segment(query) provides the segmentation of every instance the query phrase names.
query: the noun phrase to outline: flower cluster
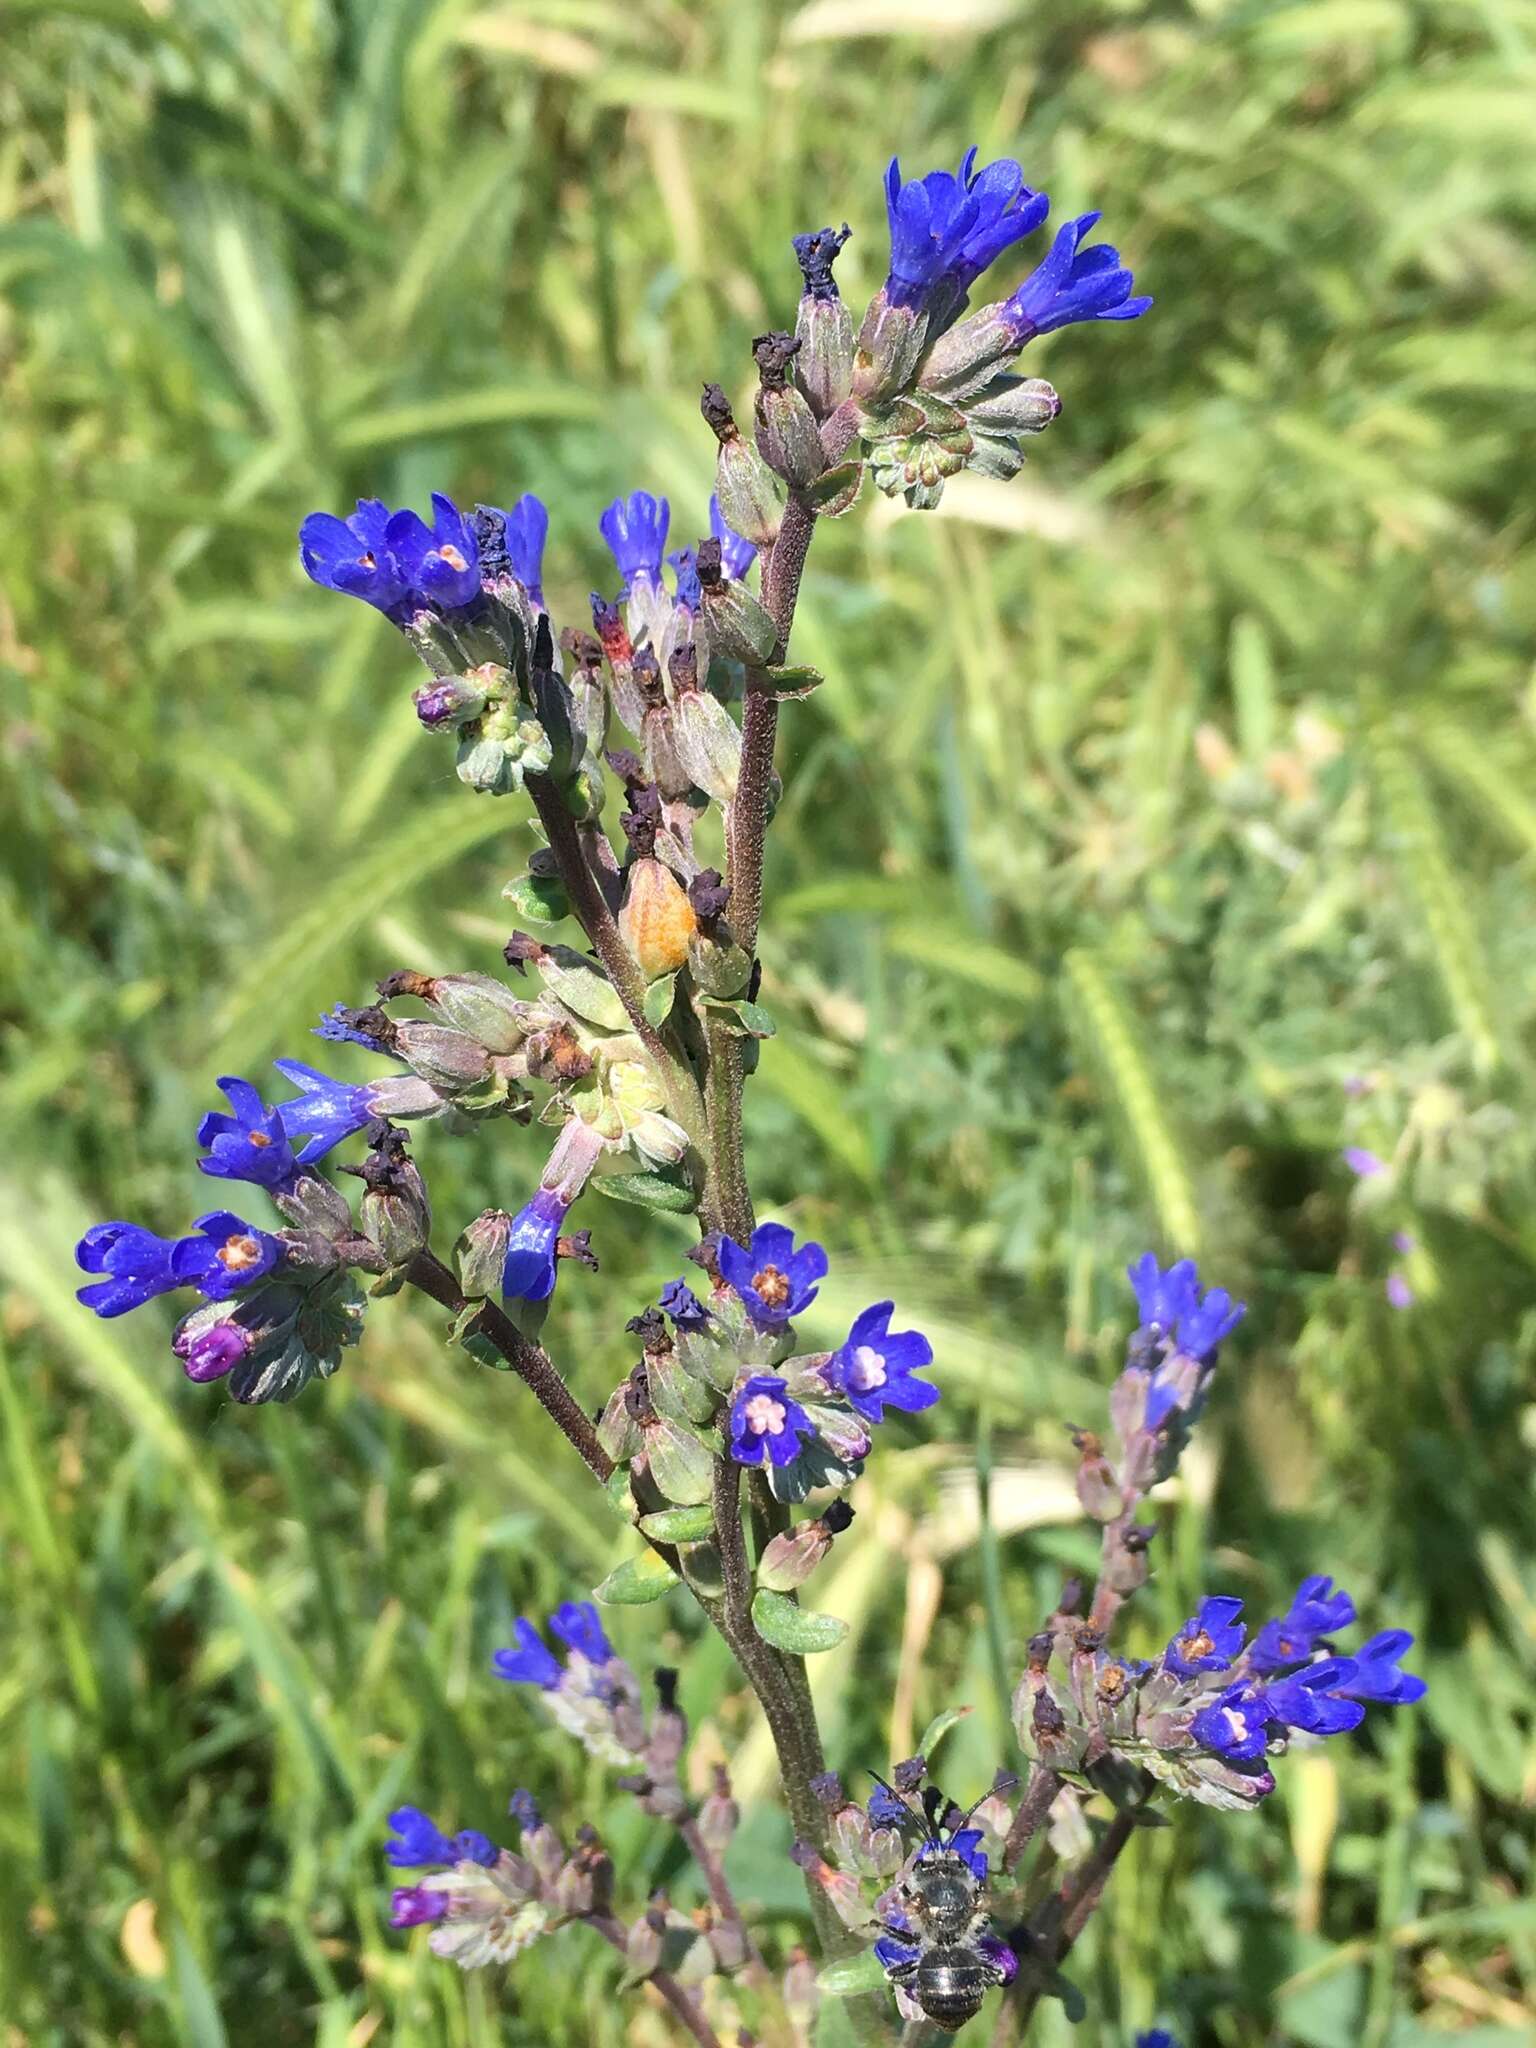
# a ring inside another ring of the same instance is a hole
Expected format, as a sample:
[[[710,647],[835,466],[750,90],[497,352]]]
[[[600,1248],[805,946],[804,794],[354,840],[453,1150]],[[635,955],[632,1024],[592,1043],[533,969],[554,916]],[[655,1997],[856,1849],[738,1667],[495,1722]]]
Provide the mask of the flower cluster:
[[[590,1602],[566,1602],[549,1618],[548,1629],[566,1649],[563,1661],[555,1655],[535,1625],[523,1617],[516,1622],[517,1647],[499,1649],[492,1658],[492,1672],[506,1682],[537,1687],[552,1718],[598,1759],[624,1768],[639,1760],[645,1749],[645,1725],[639,1684],[631,1668],[616,1655],[603,1629],[596,1607]]]

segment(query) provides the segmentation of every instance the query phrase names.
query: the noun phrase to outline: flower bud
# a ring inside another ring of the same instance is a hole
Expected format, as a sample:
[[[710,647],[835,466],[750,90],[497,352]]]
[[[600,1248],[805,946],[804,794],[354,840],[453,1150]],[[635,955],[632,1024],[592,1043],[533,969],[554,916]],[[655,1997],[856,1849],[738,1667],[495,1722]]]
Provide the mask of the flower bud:
[[[852,391],[865,405],[882,403],[912,385],[927,329],[927,315],[909,306],[891,306],[883,287],[869,305],[856,342]]]
[[[740,1809],[732,1794],[729,1775],[724,1765],[716,1765],[712,1790],[701,1806],[698,1817],[698,1825],[700,1836],[707,1850],[717,1857],[723,1856],[733,1838],[740,1821]]]
[[[759,666],[769,661],[779,637],[772,616],[742,582],[723,578],[720,543],[712,538],[699,544],[697,564],[712,646],[726,658]]]
[[[410,1019],[395,1024],[391,1047],[419,1077],[448,1096],[472,1090],[484,1081],[489,1068],[486,1048],[465,1032],[425,1020]]]
[[[797,1949],[792,1954],[782,1982],[782,1997],[786,2014],[798,2035],[808,2037],[815,2025],[820,1998],[815,1965],[805,1950]]]
[[[1113,1469],[1104,1455],[1099,1438],[1090,1431],[1073,1430],[1073,1441],[1081,1456],[1075,1482],[1080,1502],[1088,1516],[1102,1523],[1114,1521],[1124,1510],[1125,1502]]]
[[[806,396],[790,381],[792,365],[801,343],[787,334],[773,333],[759,337],[753,345],[761,379],[754,403],[756,448],[772,470],[794,488],[804,490],[820,476],[826,465],[817,419]]]
[[[648,1977],[660,1964],[665,1920],[659,1915],[644,1914],[636,1921],[629,1931],[625,1947],[627,1970],[630,1977],[636,1979]]]
[[[627,891],[618,919],[621,935],[647,982],[676,971],[685,963],[698,920],[683,886],[667,867],[652,856],[636,860],[629,869]]]
[[[785,504],[785,488],[756,449],[742,437],[720,385],[706,384],[700,410],[719,441],[715,490],[726,524],[743,539],[758,547],[771,546],[779,531]]]
[[[413,694],[413,703],[421,725],[430,731],[447,730],[458,724],[477,718],[486,706],[486,695],[467,676],[438,677],[432,684],[420,686]]]
[[[524,1039],[532,1007],[493,977],[477,973],[425,976],[400,970],[379,984],[380,998],[386,1002],[408,995],[428,1004],[442,1023],[467,1035],[492,1055],[516,1052]]]
[[[389,1183],[367,1185],[360,1205],[359,1221],[363,1234],[374,1243],[391,1266],[402,1265],[427,1244],[430,1235],[431,1213],[425,1185],[415,1163],[402,1157],[391,1162]]]
[[[808,1843],[798,1841],[791,1850],[791,1858],[812,1880],[823,1893],[844,1925],[856,1932],[872,1931],[876,1925],[875,1917],[856,1877],[850,1873],[837,1871]]]
[[[1017,332],[1002,318],[1002,302],[984,307],[955,325],[937,339],[924,362],[920,380],[923,390],[937,393],[955,403],[983,392],[1007,361],[1019,354]]]
[[[505,1211],[491,1209],[484,1212],[467,1226],[454,1247],[461,1288],[467,1298],[490,1297],[499,1290],[513,1218]]]
[[[1062,400],[1046,380],[1031,378],[999,377],[975,400],[966,403],[963,409],[968,421],[994,435],[1034,434],[1043,431],[1060,413]]]

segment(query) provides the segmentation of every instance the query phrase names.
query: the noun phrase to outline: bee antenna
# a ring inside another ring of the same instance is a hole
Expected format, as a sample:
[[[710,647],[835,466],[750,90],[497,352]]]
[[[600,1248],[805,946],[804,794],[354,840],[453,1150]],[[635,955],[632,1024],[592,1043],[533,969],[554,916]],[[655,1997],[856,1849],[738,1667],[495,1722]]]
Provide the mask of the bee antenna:
[[[909,1796],[899,1791],[877,1772],[870,1771],[870,1775],[873,1781],[888,1793],[922,1829],[926,1841],[935,1843],[938,1839],[928,1814],[914,1807]]]

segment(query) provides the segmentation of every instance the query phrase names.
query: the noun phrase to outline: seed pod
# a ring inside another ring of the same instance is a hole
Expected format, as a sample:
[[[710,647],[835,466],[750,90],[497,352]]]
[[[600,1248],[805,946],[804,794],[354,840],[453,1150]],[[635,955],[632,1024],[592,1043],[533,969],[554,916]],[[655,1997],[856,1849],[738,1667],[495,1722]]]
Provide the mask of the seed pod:
[[[845,224],[841,231],[828,228],[794,238],[794,246],[806,285],[797,312],[797,337],[802,345],[796,364],[796,378],[819,418],[825,418],[848,396],[852,383],[854,348],[851,316],[832,277],[832,266],[850,231]]]
[[[699,687],[697,665],[692,648],[678,648],[670,665],[675,694],[673,726],[678,759],[693,783],[724,805],[734,800],[739,779],[742,744],[741,732],[720,700]]]
[[[878,404],[907,389],[913,382],[927,330],[927,316],[909,307],[889,305],[883,287],[871,302],[856,341],[852,394],[866,404]]]
[[[470,1091],[485,1080],[488,1068],[487,1049],[468,1033],[424,1020],[410,1019],[396,1024],[392,1047],[421,1078],[448,1095]]]
[[[697,923],[696,914],[679,880],[657,859],[649,857],[636,860],[630,868],[627,891],[618,921],[621,933],[647,982],[676,971],[685,963]]]
[[[697,565],[713,648],[725,657],[756,666],[767,663],[779,638],[772,616],[742,582],[723,578],[720,543],[712,538],[699,544]]]
[[[803,490],[819,478],[826,464],[817,421],[808,399],[789,379],[800,342],[787,334],[775,333],[759,337],[754,344],[754,356],[759,366],[760,382],[754,403],[756,448],[771,468],[794,488]]]
[[[364,1235],[375,1244],[391,1266],[402,1265],[427,1244],[430,1235],[431,1215],[425,1184],[413,1162],[403,1159],[393,1162],[388,1186],[367,1186],[360,1205],[360,1224]]]
[[[759,547],[770,547],[778,535],[786,500],[784,487],[756,449],[742,437],[720,385],[706,384],[700,410],[718,438],[716,492],[724,519],[732,531]]]
[[[454,1247],[462,1291],[468,1297],[490,1297],[499,1290],[513,1218],[505,1211],[491,1209],[484,1212],[466,1227]]]
[[[388,977],[378,987],[384,1001],[410,994],[430,1006],[443,1024],[472,1038],[491,1054],[507,1054],[519,1049],[534,1013],[530,1005],[493,977],[477,973],[424,976],[403,971]]]

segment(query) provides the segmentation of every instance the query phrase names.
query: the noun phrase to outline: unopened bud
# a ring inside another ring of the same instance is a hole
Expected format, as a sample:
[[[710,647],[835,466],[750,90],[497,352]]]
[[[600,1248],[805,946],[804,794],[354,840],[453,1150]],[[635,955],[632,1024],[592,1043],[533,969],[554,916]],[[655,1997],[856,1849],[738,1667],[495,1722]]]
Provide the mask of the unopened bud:
[[[740,1808],[732,1793],[729,1775],[724,1766],[716,1766],[712,1790],[701,1806],[698,1817],[698,1828],[706,1849],[716,1856],[723,1856],[735,1833],[740,1821]]]
[[[815,2024],[820,1998],[816,1967],[807,1953],[802,1949],[792,1952],[782,1983],[782,1994],[786,2015],[799,2034],[809,2035]]]
[[[1019,343],[1015,330],[1002,318],[1002,302],[983,307],[942,334],[928,352],[921,376],[922,387],[955,403],[984,391],[1007,361],[1018,353]]]
[[[1006,377],[997,379],[980,397],[965,404],[964,411],[968,421],[992,434],[1007,435],[1032,434],[1044,431],[1061,412],[1061,400],[1053,387],[1043,379]]]
[[[825,455],[815,414],[806,396],[789,379],[800,342],[786,334],[775,333],[759,337],[753,347],[761,379],[754,403],[756,448],[770,467],[793,488],[804,489],[816,481],[825,467]]]
[[[683,887],[674,874],[657,859],[650,857],[637,860],[630,866],[625,899],[618,918],[621,935],[647,982],[677,971],[685,962],[698,919]]]
[[[507,1212],[493,1209],[484,1212],[467,1226],[456,1243],[455,1252],[461,1288],[466,1297],[491,1297],[499,1291],[513,1219]]]
[[[899,1794],[908,1795],[917,1790],[926,1774],[927,1766],[925,1757],[919,1754],[893,1765],[891,1776],[893,1788]]]
[[[759,547],[771,546],[778,534],[786,501],[784,487],[757,450],[740,433],[720,385],[706,384],[700,410],[718,438],[716,490],[723,518],[732,531]]]
[[[450,730],[456,725],[478,717],[487,702],[485,692],[464,676],[448,676],[438,678],[414,691],[412,700],[420,723],[429,731]]]
[[[1073,1430],[1073,1440],[1080,1453],[1080,1460],[1076,1476],[1076,1488],[1079,1500],[1087,1514],[1100,1523],[1112,1523],[1124,1510],[1125,1502],[1113,1469],[1104,1455],[1099,1437],[1089,1431]]]
[[[635,1978],[648,1977],[659,1965],[662,1953],[664,1920],[646,1913],[636,1921],[629,1931],[626,1942],[626,1960],[629,1972]]]
[[[393,1048],[419,1076],[448,1096],[476,1089],[486,1078],[488,1069],[487,1049],[466,1032],[424,1020],[410,1019],[396,1023]]]
[[[756,1574],[759,1586],[775,1592],[786,1593],[803,1585],[827,1555],[834,1537],[849,1525],[853,1514],[845,1502],[833,1503],[822,1517],[798,1525],[773,1537],[763,1551]]]

